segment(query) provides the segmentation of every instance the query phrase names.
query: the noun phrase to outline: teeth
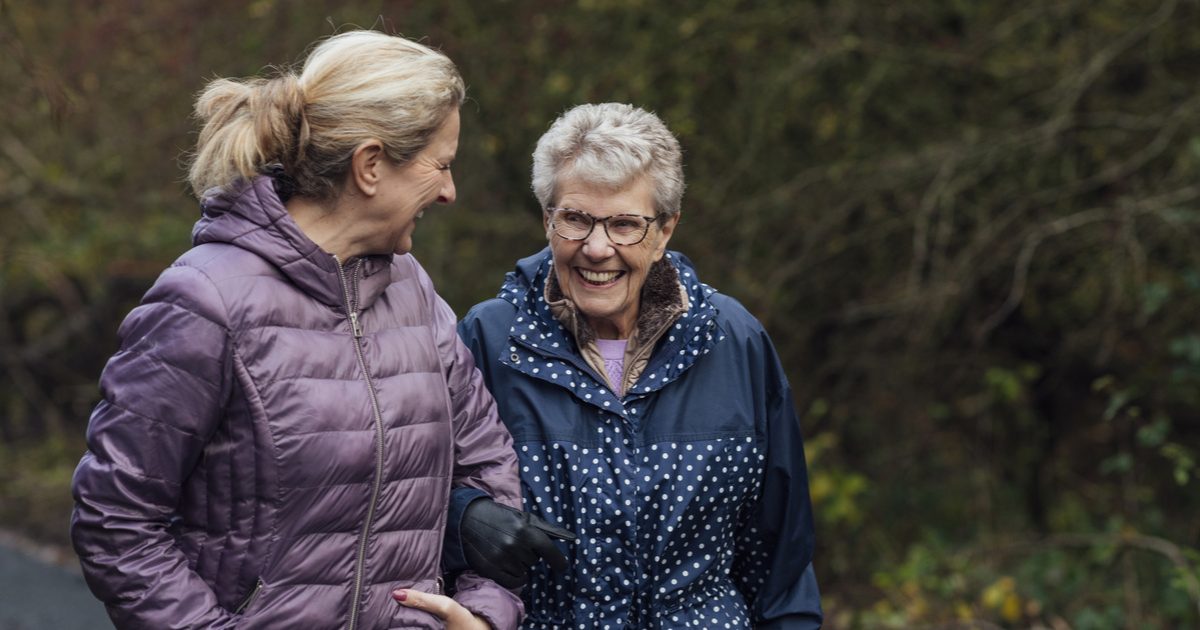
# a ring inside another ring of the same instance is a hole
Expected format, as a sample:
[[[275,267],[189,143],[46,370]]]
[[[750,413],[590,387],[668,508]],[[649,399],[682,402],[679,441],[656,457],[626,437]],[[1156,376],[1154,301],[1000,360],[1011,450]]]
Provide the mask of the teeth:
[[[578,269],[583,277],[590,282],[599,283],[605,283],[610,282],[618,277],[622,273],[618,271],[596,272],[583,269]]]

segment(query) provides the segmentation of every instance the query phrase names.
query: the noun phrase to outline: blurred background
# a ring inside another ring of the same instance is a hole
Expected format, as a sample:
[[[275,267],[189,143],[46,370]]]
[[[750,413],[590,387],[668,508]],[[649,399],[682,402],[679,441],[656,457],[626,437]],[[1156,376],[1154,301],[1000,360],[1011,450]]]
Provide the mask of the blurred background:
[[[1200,4],[1195,0],[642,1],[614,0],[320,2],[204,0],[0,0],[0,508],[0,527],[22,546],[63,549],[71,504],[69,486],[104,362],[116,350],[118,325],[163,268],[187,248],[198,207],[183,183],[182,157],[195,141],[191,98],[211,77],[256,75],[268,65],[298,62],[314,39],[357,26],[404,34],[442,49],[458,64],[470,88],[455,174],[460,201],[423,219],[414,250],[457,313],[494,294],[511,263],[545,244],[528,177],[533,144],[557,114],[576,103],[623,100],[657,112],[683,142],[689,188],[673,246],[692,257],[705,281],[743,301],[768,327],[785,362],[802,411],[818,530],[817,566],[830,628],[1179,628],[1200,626],[1200,326]]]

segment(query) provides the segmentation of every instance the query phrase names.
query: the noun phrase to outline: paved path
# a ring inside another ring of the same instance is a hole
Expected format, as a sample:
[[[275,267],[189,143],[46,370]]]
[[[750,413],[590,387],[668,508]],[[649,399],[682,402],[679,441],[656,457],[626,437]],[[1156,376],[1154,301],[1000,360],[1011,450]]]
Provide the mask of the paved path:
[[[43,550],[35,550],[26,542],[7,536],[0,536],[0,630],[88,630],[112,628],[102,606],[91,594],[78,571],[50,561],[52,555]]]

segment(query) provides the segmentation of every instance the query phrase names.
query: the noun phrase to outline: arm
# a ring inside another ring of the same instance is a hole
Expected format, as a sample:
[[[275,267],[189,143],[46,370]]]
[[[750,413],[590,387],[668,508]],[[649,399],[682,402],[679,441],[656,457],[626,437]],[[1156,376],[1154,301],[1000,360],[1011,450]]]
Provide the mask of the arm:
[[[814,529],[805,460],[799,422],[792,403],[791,392],[773,349],[766,335],[769,388],[766,405],[765,463],[762,489],[757,502],[746,512],[735,554],[734,578],[750,605],[756,628],[779,630],[811,630],[820,628],[823,618],[813,565]]]
[[[435,296],[436,330],[438,347],[450,392],[452,411],[451,419],[455,445],[455,463],[452,486],[474,488],[482,491],[499,502],[518,509],[522,506],[516,457],[511,437],[499,418],[494,400],[488,391],[470,353],[457,335],[454,314],[446,303]]]
[[[444,567],[468,568],[510,589],[522,587],[528,579],[528,571],[540,558],[545,559],[557,572],[567,569],[567,559],[551,539],[573,542],[577,538],[569,531],[550,524],[534,515],[493,502],[485,495],[455,489],[449,516],[456,529],[447,528],[443,554]],[[483,324],[487,322],[496,334],[506,338],[512,309],[509,304],[494,300],[475,307],[458,325],[458,335],[471,353],[486,385],[493,365],[486,357]]]
[[[455,462],[452,484],[453,488],[474,488],[482,491],[500,503],[520,510],[521,500],[516,456],[511,437],[499,419],[494,401],[488,391],[470,353],[460,340],[455,329],[455,317],[448,305],[433,293],[432,286],[427,285],[427,295],[432,295],[438,348],[450,392],[455,452]],[[458,577],[454,599],[499,630],[515,628],[524,614],[523,604],[516,595],[493,582],[471,572],[464,572]]]
[[[458,572],[469,568],[468,563],[465,557],[461,537],[464,515],[468,506],[477,499],[486,498],[490,499],[486,493],[475,488],[463,487],[452,489],[442,552],[442,570],[446,573]]]
[[[213,284],[195,268],[176,266],[165,271],[138,307],[131,312],[120,328],[121,349],[110,359],[101,376],[102,399],[90,418],[87,439],[89,451],[83,457],[72,480],[75,505],[71,526],[72,539],[90,589],[106,606],[117,627],[204,628],[231,628],[237,618],[220,607],[212,590],[189,566],[168,529],[176,514],[182,484],[191,472],[219,421],[226,388],[228,337],[223,306]]]

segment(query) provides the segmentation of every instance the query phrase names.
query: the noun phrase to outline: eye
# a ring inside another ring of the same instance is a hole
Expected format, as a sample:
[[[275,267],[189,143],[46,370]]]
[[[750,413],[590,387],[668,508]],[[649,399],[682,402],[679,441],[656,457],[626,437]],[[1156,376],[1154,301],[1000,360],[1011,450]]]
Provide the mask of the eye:
[[[615,217],[609,221],[609,227],[620,232],[632,232],[640,230],[643,224],[640,219],[632,217]]]
[[[560,212],[560,220],[566,225],[573,227],[582,227],[586,228],[590,223],[589,219],[581,212],[567,210]]]

